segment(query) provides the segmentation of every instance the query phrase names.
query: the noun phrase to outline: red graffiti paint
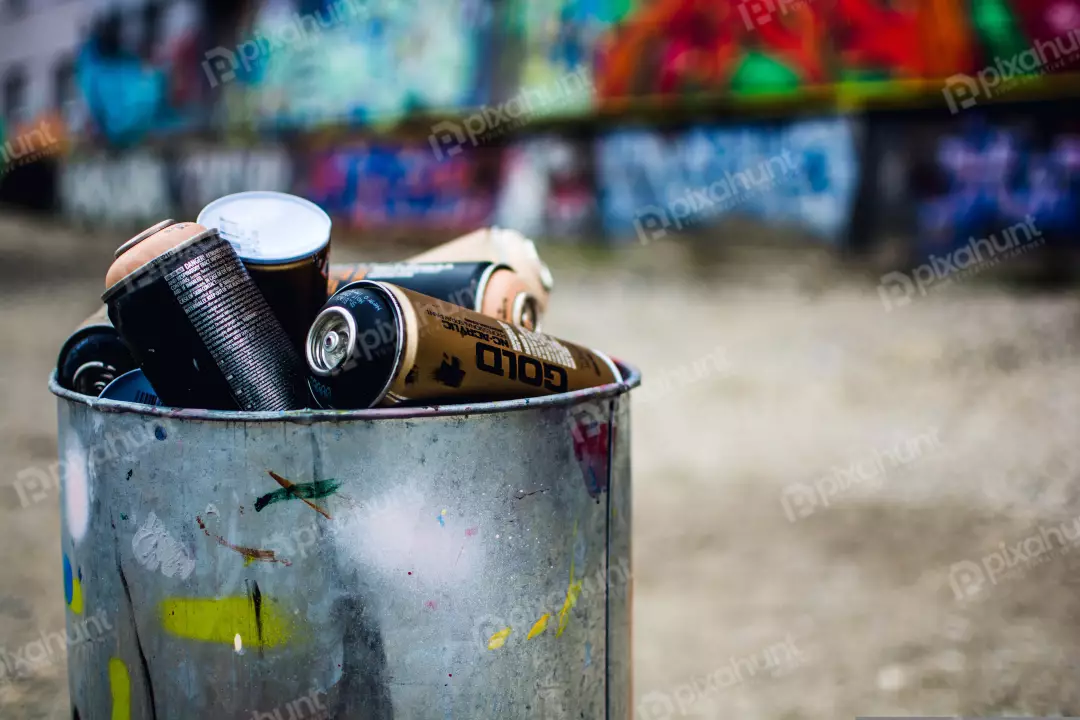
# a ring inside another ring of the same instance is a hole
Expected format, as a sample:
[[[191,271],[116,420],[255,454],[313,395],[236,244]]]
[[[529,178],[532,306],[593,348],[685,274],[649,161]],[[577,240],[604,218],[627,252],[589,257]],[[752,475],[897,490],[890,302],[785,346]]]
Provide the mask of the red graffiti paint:
[[[424,603],[425,607],[433,611],[437,609],[437,605],[435,601],[429,600]]]
[[[206,536],[214,540],[220,545],[236,552],[245,557],[247,563],[258,561],[276,563],[280,563],[286,566],[291,566],[291,561],[277,557],[273,550],[266,550],[235,545],[228,542],[221,536],[211,533],[199,515],[196,519],[199,526]]]
[[[473,527],[465,530],[465,536],[470,537],[474,536],[478,534],[478,527]]]
[[[610,441],[615,434],[611,432],[609,423],[578,419],[572,431],[574,455],[583,474],[586,487],[591,497],[596,498],[602,493],[608,491],[609,477],[609,453]]]

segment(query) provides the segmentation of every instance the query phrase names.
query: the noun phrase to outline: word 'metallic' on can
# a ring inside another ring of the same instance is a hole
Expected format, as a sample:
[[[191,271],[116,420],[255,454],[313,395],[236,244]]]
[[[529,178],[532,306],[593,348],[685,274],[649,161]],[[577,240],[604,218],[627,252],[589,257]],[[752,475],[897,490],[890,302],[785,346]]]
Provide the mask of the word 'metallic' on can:
[[[538,303],[540,313],[546,313],[553,284],[553,277],[550,270],[540,257],[534,242],[517,231],[498,227],[480,229],[409,258],[407,262],[435,263],[440,262],[492,262],[508,266],[520,277]]]
[[[364,280],[349,285],[331,298],[312,326],[306,350],[309,367],[315,376],[311,381],[312,393],[321,406],[341,409],[408,404],[470,401],[474,402],[543,396],[619,382],[623,379],[615,364],[605,354],[491,318],[470,310],[387,283]]]
[[[104,298],[112,322],[164,405],[187,408],[260,411],[303,409],[310,403],[304,364],[231,245],[216,232],[195,223],[175,223],[127,246],[108,271]]]
[[[298,353],[302,352],[311,323],[328,297],[328,272],[331,220],[325,211],[310,201],[290,194],[270,191],[248,191],[225,196],[207,205],[198,215],[197,222],[205,227],[216,229],[223,238],[230,242],[253,280],[292,341]]]
[[[85,320],[67,340],[62,347],[57,360],[57,378],[62,387],[87,395],[97,396],[116,378],[137,367],[134,359],[107,316],[107,308],[103,305],[100,310]]]
[[[521,277],[507,265],[489,262],[402,263],[335,264],[330,267],[330,293],[335,293],[349,283],[363,279],[386,282],[532,330],[538,329],[540,321],[540,304]]]

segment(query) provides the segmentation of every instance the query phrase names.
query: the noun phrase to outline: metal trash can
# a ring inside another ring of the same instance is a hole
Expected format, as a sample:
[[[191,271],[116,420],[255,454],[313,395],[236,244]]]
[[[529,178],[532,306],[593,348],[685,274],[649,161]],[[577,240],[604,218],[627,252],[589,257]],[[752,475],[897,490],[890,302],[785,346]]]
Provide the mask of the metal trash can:
[[[69,686],[75,719],[312,719],[631,718],[630,412],[628,391],[640,383],[640,373],[624,365],[625,382],[548,398],[455,406],[339,412],[239,413],[155,408],[81,396],[49,383],[58,400],[63,562],[68,630],[84,637],[69,649]]]

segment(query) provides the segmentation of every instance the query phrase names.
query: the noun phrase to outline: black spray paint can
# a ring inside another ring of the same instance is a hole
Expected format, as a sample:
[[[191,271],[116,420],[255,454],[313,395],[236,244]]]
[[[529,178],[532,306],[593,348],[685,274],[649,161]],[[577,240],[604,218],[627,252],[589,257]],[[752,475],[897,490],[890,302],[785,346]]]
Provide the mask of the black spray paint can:
[[[428,263],[400,262],[341,265],[331,265],[329,287],[332,295],[348,284],[362,279],[389,283],[532,330],[538,330],[541,319],[540,304],[519,275],[506,265],[489,262],[462,262]]]
[[[216,232],[194,223],[180,223],[166,228],[129,247],[109,269],[104,296],[110,318],[164,405],[175,407],[256,411],[279,411],[301,409],[311,404],[304,364],[228,241]]]
[[[248,191],[225,196],[207,205],[199,214],[197,223],[207,228],[215,229],[232,244],[251,277],[301,355],[310,325],[328,298],[328,273],[331,221],[326,212],[310,201],[290,194],[268,191]]]
[[[145,377],[143,370],[135,369],[118,377],[105,388],[100,395],[100,399],[114,400],[154,406],[158,406],[162,404],[156,392]]]
[[[107,316],[107,308],[103,308],[82,323],[63,345],[57,361],[57,377],[62,387],[87,395],[98,396],[113,380],[136,367],[135,360]]]

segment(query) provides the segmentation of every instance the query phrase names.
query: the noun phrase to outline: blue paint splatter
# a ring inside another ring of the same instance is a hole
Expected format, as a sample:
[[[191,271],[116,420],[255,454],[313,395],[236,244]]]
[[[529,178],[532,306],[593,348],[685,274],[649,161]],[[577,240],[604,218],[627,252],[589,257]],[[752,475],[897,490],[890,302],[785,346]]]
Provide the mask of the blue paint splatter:
[[[73,595],[73,579],[72,568],[68,558],[65,553],[63,556],[63,566],[64,588],[66,603],[70,605]]]
[[[439,521],[440,526],[445,527],[445,523],[444,518],[441,514],[437,516],[438,523]]]
[[[162,426],[158,425],[159,426],[155,426],[154,432],[155,438],[159,441],[163,441],[167,439],[167,434],[165,430]]]

